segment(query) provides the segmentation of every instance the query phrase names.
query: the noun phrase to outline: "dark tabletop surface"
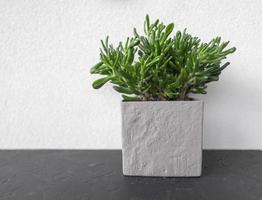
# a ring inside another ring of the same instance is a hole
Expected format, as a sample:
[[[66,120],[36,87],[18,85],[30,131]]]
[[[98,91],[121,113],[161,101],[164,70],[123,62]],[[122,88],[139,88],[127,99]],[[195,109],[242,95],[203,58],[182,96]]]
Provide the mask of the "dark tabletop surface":
[[[204,151],[203,158],[203,175],[199,178],[161,178],[139,177],[126,177],[122,176],[121,159],[121,150],[13,150],[9,151],[5,150],[0,150],[0,200],[104,200],[201,200],[262,200],[262,151],[242,151],[212,150]]]

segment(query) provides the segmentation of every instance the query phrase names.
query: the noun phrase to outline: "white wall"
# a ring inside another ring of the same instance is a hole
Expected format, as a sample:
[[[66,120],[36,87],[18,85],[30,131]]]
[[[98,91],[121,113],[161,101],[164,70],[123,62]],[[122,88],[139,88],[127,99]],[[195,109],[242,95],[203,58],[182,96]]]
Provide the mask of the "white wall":
[[[159,18],[166,22],[174,21],[178,29],[188,28],[189,32],[200,37],[204,40],[209,40],[212,36],[221,35],[224,40],[230,40],[232,45],[237,47],[237,52],[229,58],[232,64],[222,75],[220,82],[210,84],[207,95],[202,97],[206,104],[205,111],[204,148],[251,149],[262,149],[262,15],[262,2],[258,0],[186,0],[182,1],[166,0],[93,0],[44,1],[36,0],[21,1],[17,0],[0,0],[0,148],[121,148],[120,131],[120,96],[111,90],[111,85],[95,92],[91,87],[91,83],[96,77],[90,76],[89,69],[98,59],[99,40],[108,34],[114,43],[131,34],[134,25],[141,30],[145,14],[149,13],[153,18]]]

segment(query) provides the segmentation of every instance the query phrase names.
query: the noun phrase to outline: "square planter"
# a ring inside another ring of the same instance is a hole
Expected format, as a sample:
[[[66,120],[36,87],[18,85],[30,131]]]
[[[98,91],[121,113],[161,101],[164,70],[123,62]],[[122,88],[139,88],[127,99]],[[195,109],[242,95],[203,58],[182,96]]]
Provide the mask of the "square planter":
[[[149,101],[147,102],[122,102],[122,151],[123,173],[124,175],[133,176],[152,176],[175,177],[183,177],[200,176],[201,174],[202,162],[202,138],[203,116],[203,110],[204,106],[202,101]]]

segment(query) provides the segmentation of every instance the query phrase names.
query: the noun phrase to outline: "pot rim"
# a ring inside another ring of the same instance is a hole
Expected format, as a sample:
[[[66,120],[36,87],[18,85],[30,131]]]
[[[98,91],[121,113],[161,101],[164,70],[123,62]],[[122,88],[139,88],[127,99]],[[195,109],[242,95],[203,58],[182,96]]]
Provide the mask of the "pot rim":
[[[121,103],[173,103],[180,102],[178,103],[185,102],[190,103],[190,102],[194,103],[192,102],[204,102],[203,100],[195,99],[193,100],[184,100],[186,101],[182,100],[166,101],[126,101],[122,100]]]

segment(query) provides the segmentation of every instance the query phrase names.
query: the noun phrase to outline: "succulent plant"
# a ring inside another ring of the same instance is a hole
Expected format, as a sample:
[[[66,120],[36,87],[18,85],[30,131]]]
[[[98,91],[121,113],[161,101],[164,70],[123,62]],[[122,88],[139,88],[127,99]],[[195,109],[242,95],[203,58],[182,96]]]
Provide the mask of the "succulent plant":
[[[101,41],[102,47],[100,50],[100,61],[89,71],[93,74],[99,74],[103,76],[93,82],[93,88],[98,89],[108,82],[112,83],[115,90],[120,93],[125,101],[153,101],[186,100],[190,100],[189,93],[206,94],[207,83],[218,80],[222,70],[228,66],[230,62],[222,63],[226,56],[234,52],[236,47],[226,48],[230,42],[221,42],[221,37],[216,37],[207,43],[203,43],[198,37],[194,37],[187,33],[186,28],[183,32],[177,31],[172,37],[170,36],[174,28],[174,23],[165,25],[157,20],[151,23],[148,14],[144,24],[144,35],[141,35],[134,29],[133,37],[127,38],[125,42],[120,42],[116,49],[108,40],[108,35],[105,40]]]

